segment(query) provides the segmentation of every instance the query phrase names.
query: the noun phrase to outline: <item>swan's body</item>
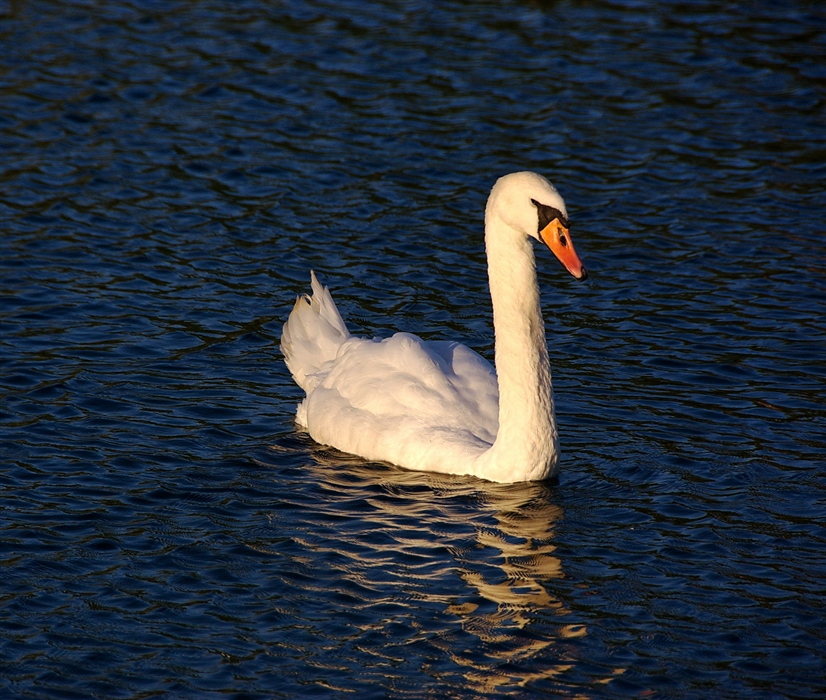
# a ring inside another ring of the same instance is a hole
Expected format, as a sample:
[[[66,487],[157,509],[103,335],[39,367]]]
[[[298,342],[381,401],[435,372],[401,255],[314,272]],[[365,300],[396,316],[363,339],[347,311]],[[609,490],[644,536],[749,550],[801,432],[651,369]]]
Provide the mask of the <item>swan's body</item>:
[[[298,407],[297,420],[316,441],[369,459],[387,461],[410,469],[470,475],[502,483],[545,479],[557,471],[558,447],[550,369],[531,238],[543,240],[577,279],[587,276],[569,238],[566,205],[551,183],[539,175],[523,171],[500,178],[491,191],[485,214],[485,237],[494,320],[496,370],[471,349],[455,342],[428,342],[408,333],[372,340],[350,336],[327,288],[311,273],[313,297],[299,297],[284,328],[281,342],[287,365],[307,396]]]

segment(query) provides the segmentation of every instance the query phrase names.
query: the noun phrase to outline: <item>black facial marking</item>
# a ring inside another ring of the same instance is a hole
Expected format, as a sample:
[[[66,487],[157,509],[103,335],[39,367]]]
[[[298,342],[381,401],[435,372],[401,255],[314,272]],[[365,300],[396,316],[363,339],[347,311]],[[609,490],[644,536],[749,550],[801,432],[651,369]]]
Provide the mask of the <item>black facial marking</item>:
[[[555,208],[541,203],[531,198],[531,201],[538,210],[539,218],[539,226],[538,230],[541,232],[545,228],[555,219],[558,219],[565,228],[570,228],[568,219],[560,211]]]

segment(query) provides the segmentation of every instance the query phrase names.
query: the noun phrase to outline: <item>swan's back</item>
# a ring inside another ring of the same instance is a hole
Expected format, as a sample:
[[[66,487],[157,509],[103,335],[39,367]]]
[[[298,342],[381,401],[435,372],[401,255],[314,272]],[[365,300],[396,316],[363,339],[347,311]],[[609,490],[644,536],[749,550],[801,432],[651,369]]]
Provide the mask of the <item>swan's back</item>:
[[[469,463],[495,441],[498,425],[498,388],[492,366],[469,348],[454,342],[427,342],[412,334],[400,333],[383,340],[370,340],[351,337],[340,347],[336,358],[321,370],[318,383],[308,394],[298,413],[316,441],[371,459],[383,460],[417,469],[436,471],[468,472],[470,467],[460,468],[460,461]],[[452,465],[450,469],[439,466],[446,462]]]
[[[436,471],[469,472],[472,461],[494,443],[498,428],[498,387],[493,367],[478,354],[457,342],[427,342],[410,333],[399,333],[389,338],[371,340],[350,336],[329,292],[312,273],[312,297],[299,297],[284,327],[281,345],[290,372],[307,395],[298,407],[297,420],[315,440],[370,459],[387,461],[413,468]]]

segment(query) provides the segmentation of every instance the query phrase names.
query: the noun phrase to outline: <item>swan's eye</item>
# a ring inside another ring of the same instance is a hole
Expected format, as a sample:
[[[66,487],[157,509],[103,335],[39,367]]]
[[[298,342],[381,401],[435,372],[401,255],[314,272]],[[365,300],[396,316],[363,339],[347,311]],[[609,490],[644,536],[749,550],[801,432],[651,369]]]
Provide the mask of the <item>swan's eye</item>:
[[[538,229],[540,232],[544,229],[555,219],[559,221],[564,227],[568,228],[568,220],[557,208],[542,204],[536,200],[531,199],[532,204],[536,207],[538,214]]]

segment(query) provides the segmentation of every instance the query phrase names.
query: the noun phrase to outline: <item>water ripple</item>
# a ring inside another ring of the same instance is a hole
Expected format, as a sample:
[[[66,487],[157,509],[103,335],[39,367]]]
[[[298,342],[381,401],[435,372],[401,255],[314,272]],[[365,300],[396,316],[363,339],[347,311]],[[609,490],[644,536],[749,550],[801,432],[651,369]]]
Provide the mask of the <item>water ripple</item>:
[[[341,2],[114,4],[40,1],[0,4],[0,224],[0,494],[3,576],[0,687],[3,697],[315,697],[350,692],[372,697],[588,696],[822,697],[826,639],[822,630],[824,567],[823,488],[826,270],[822,264],[826,18],[816,2],[753,6],[621,2]],[[485,196],[495,177],[520,168],[549,174],[566,196],[590,283],[567,284],[548,255],[538,254],[562,444],[562,473],[557,483],[503,486],[370,464],[313,443],[291,421],[299,395],[276,349],[281,324],[313,267],[332,288],[353,332],[371,336],[409,329],[429,338],[460,339],[490,358],[493,352],[481,227]]]

